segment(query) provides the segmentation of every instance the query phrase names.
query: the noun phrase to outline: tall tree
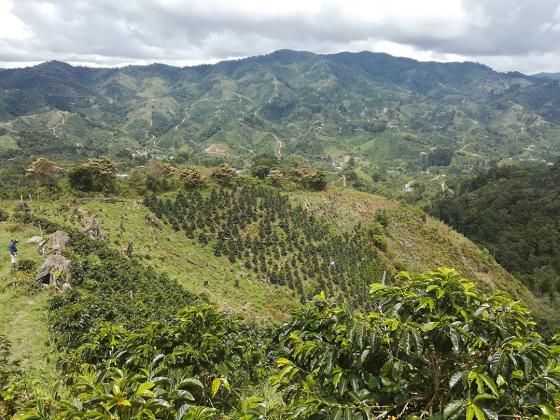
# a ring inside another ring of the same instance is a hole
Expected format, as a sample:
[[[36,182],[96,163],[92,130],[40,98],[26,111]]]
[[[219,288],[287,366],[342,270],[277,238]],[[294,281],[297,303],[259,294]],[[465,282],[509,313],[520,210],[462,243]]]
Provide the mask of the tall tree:
[[[68,174],[70,185],[74,188],[83,191],[112,192],[115,188],[115,177],[117,170],[116,165],[107,157],[89,159],[88,162],[84,164],[78,165],[71,169]]]
[[[55,186],[62,177],[64,173],[63,169],[54,162],[48,159],[42,157],[35,160],[26,170],[26,176],[37,181],[40,185],[51,188]]]

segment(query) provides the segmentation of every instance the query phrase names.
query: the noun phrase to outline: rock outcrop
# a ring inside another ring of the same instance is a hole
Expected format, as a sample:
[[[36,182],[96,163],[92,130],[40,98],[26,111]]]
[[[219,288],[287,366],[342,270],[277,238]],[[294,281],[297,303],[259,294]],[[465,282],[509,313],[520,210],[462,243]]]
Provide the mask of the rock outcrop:
[[[59,230],[49,235],[46,241],[42,246],[40,251],[42,255],[59,254],[68,247],[70,240],[68,233],[64,231]]]
[[[41,246],[45,241],[42,236],[34,236],[32,237],[31,237],[26,240],[26,244],[36,244],[40,246]]]
[[[70,269],[71,261],[63,256],[58,254],[56,254],[48,257],[39,269],[35,280],[40,284],[53,286],[58,290],[65,291],[71,288],[70,281],[71,272]]]

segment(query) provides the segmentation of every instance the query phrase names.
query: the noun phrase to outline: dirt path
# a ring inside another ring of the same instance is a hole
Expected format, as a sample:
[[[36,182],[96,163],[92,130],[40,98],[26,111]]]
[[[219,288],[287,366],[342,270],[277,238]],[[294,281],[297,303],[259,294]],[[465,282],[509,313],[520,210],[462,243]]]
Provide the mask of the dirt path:
[[[59,111],[56,111],[57,115],[62,119],[50,129],[53,131],[53,136],[57,137],[56,130],[57,129],[65,125],[65,118],[63,114]]]
[[[409,193],[409,192],[413,192],[415,190],[412,188],[412,184],[416,181],[414,179],[408,182],[404,185],[403,191]]]
[[[179,130],[177,129],[184,123],[186,118],[183,118],[181,122],[175,127],[175,130]]]
[[[274,84],[274,88],[272,93],[269,99],[268,98],[268,103],[270,104],[274,98],[278,93],[278,81],[275,79],[273,79],[272,83]]]
[[[179,130],[177,129],[184,123],[186,119],[190,119],[191,118],[192,106],[190,106],[185,112],[185,116],[181,122],[175,127],[175,130]]]
[[[283,144],[281,140],[273,133],[271,133],[274,137],[276,141],[277,151],[277,157],[280,158],[282,157],[282,150]]]

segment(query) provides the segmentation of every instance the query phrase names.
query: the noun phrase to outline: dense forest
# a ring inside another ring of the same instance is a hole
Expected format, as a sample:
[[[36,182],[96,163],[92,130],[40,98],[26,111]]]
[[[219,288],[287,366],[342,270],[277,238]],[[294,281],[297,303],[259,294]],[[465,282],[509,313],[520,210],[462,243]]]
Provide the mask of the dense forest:
[[[459,185],[455,194],[436,201],[430,210],[435,215],[479,244],[487,248],[501,265],[509,271],[525,281],[532,289],[542,294],[549,294],[553,297],[560,292],[560,163],[548,168],[527,169],[511,166],[495,167]]]

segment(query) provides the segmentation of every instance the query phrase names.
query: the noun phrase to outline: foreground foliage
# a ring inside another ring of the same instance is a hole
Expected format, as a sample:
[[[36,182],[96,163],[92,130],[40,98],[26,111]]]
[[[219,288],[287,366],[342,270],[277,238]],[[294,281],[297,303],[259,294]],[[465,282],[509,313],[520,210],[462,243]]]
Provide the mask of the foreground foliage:
[[[554,399],[560,391],[560,345],[540,336],[527,308],[498,291],[489,296],[478,291],[474,283],[447,268],[417,275],[399,273],[395,285],[373,284],[359,311],[350,305],[327,297],[323,290],[283,325],[257,326],[223,312],[207,302],[205,298],[184,292],[174,281],[108,248],[106,243],[70,230],[71,246],[65,253],[72,259],[73,291],[55,296],[48,311],[52,341],[60,351],[61,389],[47,397],[36,397],[26,390],[16,366],[9,361],[8,344],[1,342],[0,364],[1,408],[8,415],[17,412],[22,419],[99,419],[288,418],[425,418],[436,419],[559,418]],[[47,232],[62,228],[24,211],[17,217],[26,222],[40,224]]]
[[[272,330],[263,330],[227,315],[208,304],[192,306],[180,311],[174,317],[139,328],[127,328],[111,323],[101,323],[86,334],[83,344],[66,356],[64,365],[69,379],[68,395],[49,401],[41,401],[22,418],[179,418],[262,418],[267,415],[288,418],[422,418],[445,419],[465,418],[490,419],[506,416],[558,418],[553,398],[560,388],[560,369],[557,346],[549,344],[536,331],[527,308],[498,292],[488,297],[477,291],[474,284],[448,269],[441,269],[422,275],[399,274],[399,286],[372,284],[369,303],[375,309],[368,313],[355,312],[346,305],[338,305],[320,294],[287,323]],[[274,385],[286,405],[283,409],[268,407],[261,391],[267,382]]]
[[[280,370],[272,379],[285,388],[295,416],[355,417],[390,416],[402,417],[406,415],[439,418],[497,418],[501,416],[524,416],[541,415],[556,419],[553,396],[560,386],[560,370],[557,347],[547,345],[536,331],[526,308],[498,292],[489,297],[477,292],[474,284],[462,278],[453,270],[442,269],[422,275],[399,274],[402,285],[391,287],[379,284],[371,285],[370,302],[376,310],[366,314],[352,312],[349,308],[328,302],[322,295],[285,326],[279,336],[282,357],[276,361]]]

